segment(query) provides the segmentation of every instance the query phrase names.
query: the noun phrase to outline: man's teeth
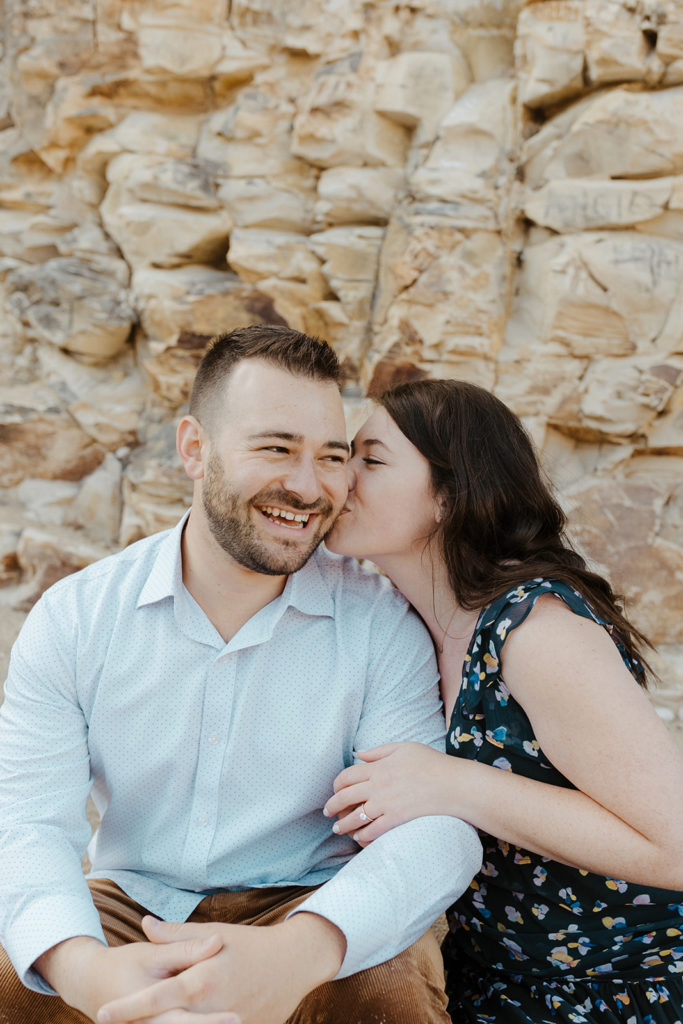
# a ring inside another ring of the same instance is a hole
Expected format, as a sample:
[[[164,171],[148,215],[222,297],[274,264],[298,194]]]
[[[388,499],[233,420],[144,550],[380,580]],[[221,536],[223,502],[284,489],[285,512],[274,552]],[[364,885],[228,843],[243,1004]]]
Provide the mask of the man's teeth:
[[[280,509],[276,507],[264,507],[263,510],[266,514],[274,518],[278,518],[294,522],[298,524],[297,528],[303,528],[308,522],[309,518],[309,514],[297,514]]]

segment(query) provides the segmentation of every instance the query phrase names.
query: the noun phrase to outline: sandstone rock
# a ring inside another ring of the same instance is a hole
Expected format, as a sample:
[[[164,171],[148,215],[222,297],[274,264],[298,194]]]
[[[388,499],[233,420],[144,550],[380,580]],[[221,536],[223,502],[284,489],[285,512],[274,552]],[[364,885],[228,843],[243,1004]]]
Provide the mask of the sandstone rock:
[[[683,172],[683,139],[678,129],[683,115],[683,86],[649,92],[624,87],[605,91],[592,99],[584,100],[566,115],[557,132],[552,129],[545,135],[533,140],[531,150],[535,156],[532,166],[527,166],[526,180],[533,186],[550,181],[579,177],[620,178],[651,178],[656,176],[675,175]],[[546,140],[548,143],[540,155],[537,151]]]
[[[441,254],[454,248],[463,240],[464,235],[456,230],[452,217],[415,213],[406,205],[398,209],[388,224],[380,259],[377,292],[374,304],[373,326],[376,330],[384,321],[392,304],[399,294],[415,282]]]
[[[316,251],[304,236],[295,233],[251,228],[235,228],[231,234],[230,245],[227,257],[229,264],[245,282],[256,282],[272,276],[309,284],[312,297],[323,298],[326,288],[319,261],[311,251],[311,247]]]
[[[63,527],[52,527],[48,530],[35,526],[28,526],[22,531],[17,550],[17,557],[23,574],[21,598],[17,601],[15,606],[26,612],[46,589],[62,578],[109,554],[110,550],[87,539],[83,533]]]
[[[369,87],[369,70],[364,76],[359,71],[363,55],[356,53],[335,63],[321,66],[306,97],[301,101],[294,125],[292,152],[315,165],[326,167],[343,164],[352,166],[379,165],[398,167],[403,165],[407,152],[409,140],[407,128],[376,113],[373,107],[373,89]]]
[[[297,108],[288,97],[273,95],[270,89],[254,87],[242,93],[235,102],[211,115],[203,125],[197,147],[197,159],[210,166],[218,178],[273,177],[301,174],[307,174],[310,180],[314,180],[311,170],[292,154],[290,148],[293,119]]]
[[[378,64],[376,74],[377,87],[374,104],[377,112],[409,128],[418,128],[420,141],[432,140],[440,122],[458,96],[462,94],[469,84],[470,74],[464,60],[448,53],[415,51],[405,52]]]
[[[192,24],[188,24],[187,18],[175,18],[153,10],[139,13],[137,35],[139,56],[142,66],[147,72],[196,77],[209,76],[215,68],[222,54],[222,42],[220,29],[216,26],[196,21]]]
[[[192,500],[192,485],[177,457],[175,445],[175,425],[170,423],[163,426],[150,439],[145,449],[134,451],[124,473],[123,486],[123,497],[124,503],[119,543],[126,545],[149,534],[174,526]]]
[[[140,418],[146,400],[147,394],[141,375],[137,371],[118,382],[112,381],[94,388],[88,397],[72,403],[68,406],[68,411],[84,432],[109,450],[137,443]]]
[[[17,548],[22,528],[15,523],[9,524],[4,521],[4,508],[3,510],[3,520],[0,526],[0,588],[19,582],[21,575],[21,569],[17,556]]]
[[[7,306],[23,325],[29,337],[77,353],[97,359],[108,359],[120,352],[126,345],[135,317],[129,302],[126,288],[128,272],[124,262],[114,259],[93,258],[89,261],[64,257],[56,257],[36,266],[28,266],[9,272],[5,284]]]
[[[546,2],[530,4],[522,10],[519,17],[516,47],[520,102],[530,107],[553,104],[578,94],[583,86],[584,58],[586,39],[584,20],[584,4],[579,0],[546,0]]]
[[[553,354],[545,352],[540,345],[533,358],[524,360],[525,371],[520,374],[520,359],[511,357],[505,344],[498,355],[495,393],[521,418],[540,416],[545,426],[548,414],[562,399],[575,391],[588,365],[588,359],[578,359],[567,354]]]
[[[399,352],[408,362],[454,361],[463,359],[492,360],[502,340],[507,269],[507,258],[500,238],[496,233],[476,232],[464,240],[456,236],[391,304],[384,324],[377,330],[367,358],[371,367],[391,352],[394,360]]]
[[[266,47],[274,45],[305,54],[318,55],[339,42],[339,36],[354,38],[366,25],[362,4],[355,0],[303,0],[294,5],[287,0],[231,0],[231,22],[239,36],[255,46]]]
[[[617,592],[624,594],[637,624],[655,642],[682,642],[683,626],[678,608],[683,578],[683,551],[660,536],[658,527],[662,510],[671,492],[670,486],[659,484],[649,476],[642,479],[635,476],[622,481],[611,480],[587,481],[575,488],[569,499],[570,530],[583,552],[602,570],[607,570]]]
[[[16,387],[0,388],[0,487],[13,487],[28,476],[51,480],[77,481],[94,470],[104,458],[105,452],[102,446],[92,440],[61,407],[59,397],[46,388]]]
[[[512,140],[513,92],[509,81],[494,81],[471,86],[457,102],[442,121],[437,139],[425,164],[413,173],[409,181],[409,188],[415,197],[418,210],[451,216],[456,227],[495,229],[499,226],[499,208],[503,185],[510,173],[507,154]]]
[[[591,84],[600,84],[629,81],[646,81],[651,85],[657,84],[663,77],[664,67],[658,51],[656,29],[652,32],[652,24],[642,12],[647,10],[647,5],[627,5],[618,0],[589,0],[585,5],[585,16],[587,43],[586,67],[588,79]]]
[[[79,483],[60,480],[45,480],[28,477],[15,487],[7,489],[2,496],[17,509],[23,509],[25,518],[22,527],[28,522],[38,523],[42,526],[54,526],[73,525],[69,520],[74,501],[79,493]]]
[[[268,307],[264,296],[252,287],[243,285],[235,274],[200,265],[189,265],[167,270],[144,268],[136,271],[133,278],[132,291],[137,305],[141,312],[141,323],[152,344],[152,352],[156,353],[176,344],[181,337],[189,339],[193,336],[208,338],[223,331],[268,319]]]
[[[330,224],[359,223],[382,224],[387,222],[396,205],[398,197],[405,183],[405,174],[399,168],[367,167],[335,167],[322,172],[318,182],[318,200],[315,206],[315,221]]]
[[[74,527],[84,527],[93,541],[111,547],[117,546],[119,534],[122,508],[122,467],[117,457],[108,452],[101,465],[84,480],[71,508],[71,513],[65,522]]]
[[[123,186],[130,197],[140,202],[185,207],[200,210],[214,211],[219,208],[215,185],[208,168],[200,162],[192,160],[173,160],[153,154],[124,153],[110,162],[107,172],[107,179],[111,185]]]
[[[363,227],[344,226],[333,228],[311,235],[309,241],[310,247],[323,262],[322,271],[332,291],[341,301],[347,315],[351,319],[361,319],[367,323],[377,274],[379,253],[384,236],[384,228],[371,226]]]
[[[602,435],[615,439],[642,435],[655,420],[658,413],[665,409],[675,391],[683,381],[683,357],[671,357],[665,361],[634,357],[615,359],[597,359],[591,362],[577,387],[566,397],[560,400],[549,416],[549,421],[557,429],[583,439],[596,440]]]
[[[111,127],[116,121],[115,111],[106,98],[94,98],[90,91],[89,76],[57,79],[53,92],[46,106],[43,139],[35,148],[41,159],[50,169],[59,174],[64,171],[77,153],[88,141],[94,132],[103,131]]]
[[[111,184],[100,209],[105,226],[132,266],[176,266],[186,263],[209,263],[221,258],[227,249],[229,232],[232,224],[229,214],[220,208],[210,179],[201,166],[193,163],[167,162],[143,155],[121,154],[108,165],[107,176]]]
[[[278,231],[290,231],[309,230],[313,227],[315,197],[314,184],[297,176],[284,176],[271,180],[262,177],[234,178],[222,182],[218,187],[218,197],[235,226],[247,228],[271,228]]]
[[[683,387],[679,387],[674,394],[665,411],[656,418],[648,432],[647,441],[648,450],[674,456],[683,456]],[[680,511],[680,493],[676,508]],[[683,535],[680,540],[683,548]],[[667,506],[667,511],[672,511],[673,505],[671,509]]]
[[[526,248],[508,333],[514,339],[516,332],[541,339],[545,345],[560,344],[576,356],[627,355],[634,353],[669,352],[678,309],[678,297],[683,276],[683,243],[622,231],[610,233],[586,233],[558,238]]]
[[[591,179],[571,178],[550,182],[540,189],[528,191],[524,206],[524,214],[528,219],[561,233],[610,227],[629,227],[647,223],[664,213],[671,201],[675,187],[680,190],[683,177],[646,180],[603,181]]]

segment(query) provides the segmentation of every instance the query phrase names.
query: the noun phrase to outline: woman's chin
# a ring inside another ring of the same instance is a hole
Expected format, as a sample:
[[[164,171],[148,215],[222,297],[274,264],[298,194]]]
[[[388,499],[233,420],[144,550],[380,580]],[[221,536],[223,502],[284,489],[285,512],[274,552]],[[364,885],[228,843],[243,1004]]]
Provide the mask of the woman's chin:
[[[325,539],[325,545],[328,550],[337,554],[351,556],[357,556],[357,550],[352,543],[349,543],[350,538],[344,537],[344,530],[335,525]]]

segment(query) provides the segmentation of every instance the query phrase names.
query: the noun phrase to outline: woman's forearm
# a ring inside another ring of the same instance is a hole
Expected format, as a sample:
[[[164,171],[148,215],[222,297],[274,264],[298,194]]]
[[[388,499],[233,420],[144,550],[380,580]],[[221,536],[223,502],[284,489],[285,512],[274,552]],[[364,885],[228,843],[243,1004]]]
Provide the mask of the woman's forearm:
[[[482,830],[512,844],[572,866],[611,877],[660,887],[677,889],[683,887],[683,865],[675,839],[665,826],[656,837],[644,835],[582,792],[551,785],[477,762],[450,757],[439,786],[441,810],[434,813],[450,813],[463,818]]]

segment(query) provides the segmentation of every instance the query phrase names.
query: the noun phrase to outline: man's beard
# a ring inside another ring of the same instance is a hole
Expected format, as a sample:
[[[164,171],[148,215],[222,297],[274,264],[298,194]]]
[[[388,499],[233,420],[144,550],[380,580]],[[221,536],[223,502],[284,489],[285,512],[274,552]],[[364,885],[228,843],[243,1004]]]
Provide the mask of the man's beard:
[[[250,570],[269,575],[285,575],[296,571],[304,565],[332,527],[334,521],[331,517],[334,510],[332,503],[322,499],[312,505],[306,505],[292,492],[265,489],[246,502],[239,493],[231,489],[227,483],[218,456],[213,451],[209,457],[203,483],[202,503],[211,533],[222,549],[239,564]],[[306,546],[284,537],[278,542],[275,537],[270,544],[260,536],[251,518],[251,509],[255,505],[257,509],[265,506],[286,507],[294,511],[316,513],[320,516],[319,526]]]

